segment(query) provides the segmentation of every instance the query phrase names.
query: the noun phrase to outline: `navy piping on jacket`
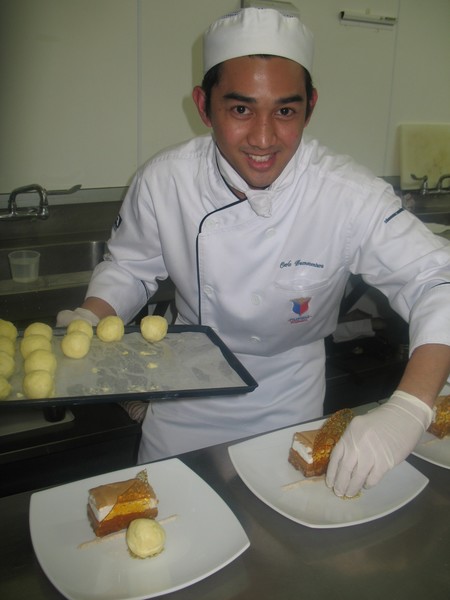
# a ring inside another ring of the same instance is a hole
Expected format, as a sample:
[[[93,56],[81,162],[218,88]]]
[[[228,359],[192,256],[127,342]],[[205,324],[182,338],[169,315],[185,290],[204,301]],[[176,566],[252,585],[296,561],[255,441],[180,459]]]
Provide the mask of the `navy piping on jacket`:
[[[240,199],[230,204],[215,210],[205,215],[202,219],[199,225],[198,232],[196,240],[196,262],[197,276],[198,298],[198,311],[199,315],[198,320],[198,324],[202,326],[201,303],[200,276],[199,273],[199,235],[201,234],[203,225],[206,219],[210,216],[216,213],[229,208],[246,201],[246,199]]]
[[[388,217],[384,219],[384,223],[388,223],[391,220],[397,216],[405,210],[404,208],[400,208]]]

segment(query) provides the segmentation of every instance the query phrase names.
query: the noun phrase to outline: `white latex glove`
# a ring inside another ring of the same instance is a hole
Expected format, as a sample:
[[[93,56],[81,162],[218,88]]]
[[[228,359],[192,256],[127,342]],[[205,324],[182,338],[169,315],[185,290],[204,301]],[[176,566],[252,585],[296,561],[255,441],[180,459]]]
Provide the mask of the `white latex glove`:
[[[404,460],[416,446],[423,433],[431,423],[433,412],[429,406],[419,399],[405,392],[397,390],[386,403],[361,416],[355,417],[350,423],[332,452],[326,476],[327,486],[334,489],[335,495],[352,497],[359,493],[362,487],[369,488],[377,484],[386,472]]]
[[[90,323],[94,326],[96,326],[100,319],[92,311],[82,308],[77,308],[74,310],[63,310],[58,313],[56,319],[56,327],[66,327],[73,321],[77,319],[82,319]]]

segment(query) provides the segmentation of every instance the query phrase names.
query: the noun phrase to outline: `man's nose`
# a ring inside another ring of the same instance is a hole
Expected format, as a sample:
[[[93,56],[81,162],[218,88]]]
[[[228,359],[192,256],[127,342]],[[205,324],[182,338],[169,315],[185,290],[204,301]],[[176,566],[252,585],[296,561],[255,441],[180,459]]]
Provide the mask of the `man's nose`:
[[[275,128],[270,117],[264,115],[258,116],[253,120],[252,126],[249,132],[248,139],[249,142],[252,146],[260,148],[268,148],[273,145],[276,137]]]

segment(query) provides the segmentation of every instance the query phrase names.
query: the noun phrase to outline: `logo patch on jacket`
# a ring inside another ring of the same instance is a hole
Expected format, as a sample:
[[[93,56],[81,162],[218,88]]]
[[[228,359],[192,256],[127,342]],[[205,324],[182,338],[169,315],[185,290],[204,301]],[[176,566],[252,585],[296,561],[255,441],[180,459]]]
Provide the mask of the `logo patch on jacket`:
[[[298,323],[307,321],[311,316],[307,314],[309,309],[309,303],[312,297],[300,297],[302,298],[293,299],[291,300],[292,304],[292,311],[299,316],[289,319],[290,323]]]

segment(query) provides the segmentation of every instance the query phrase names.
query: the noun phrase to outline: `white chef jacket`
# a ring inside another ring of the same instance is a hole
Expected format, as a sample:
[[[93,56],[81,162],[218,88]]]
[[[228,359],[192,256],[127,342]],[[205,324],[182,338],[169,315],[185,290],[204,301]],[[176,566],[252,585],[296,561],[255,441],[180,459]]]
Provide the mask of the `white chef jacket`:
[[[410,325],[410,350],[425,343],[450,344],[450,254],[447,242],[431,233],[416,217],[404,210],[390,186],[347,157],[334,154],[314,140],[305,139],[277,181],[271,187],[271,216],[258,216],[246,200],[238,200],[223,180],[215,158],[216,148],[212,136],[204,136],[158,154],[138,171],[125,199],[108,244],[110,257],[96,267],[87,294],[105,299],[127,323],[157,289],[157,280],[170,276],[176,288],[178,323],[210,325],[260,384],[249,394],[156,402],[151,404],[144,420],[139,460],[144,462],[286,426],[321,415],[325,388],[323,339],[335,330],[340,303],[350,273],[357,273],[387,296],[391,305]]]

